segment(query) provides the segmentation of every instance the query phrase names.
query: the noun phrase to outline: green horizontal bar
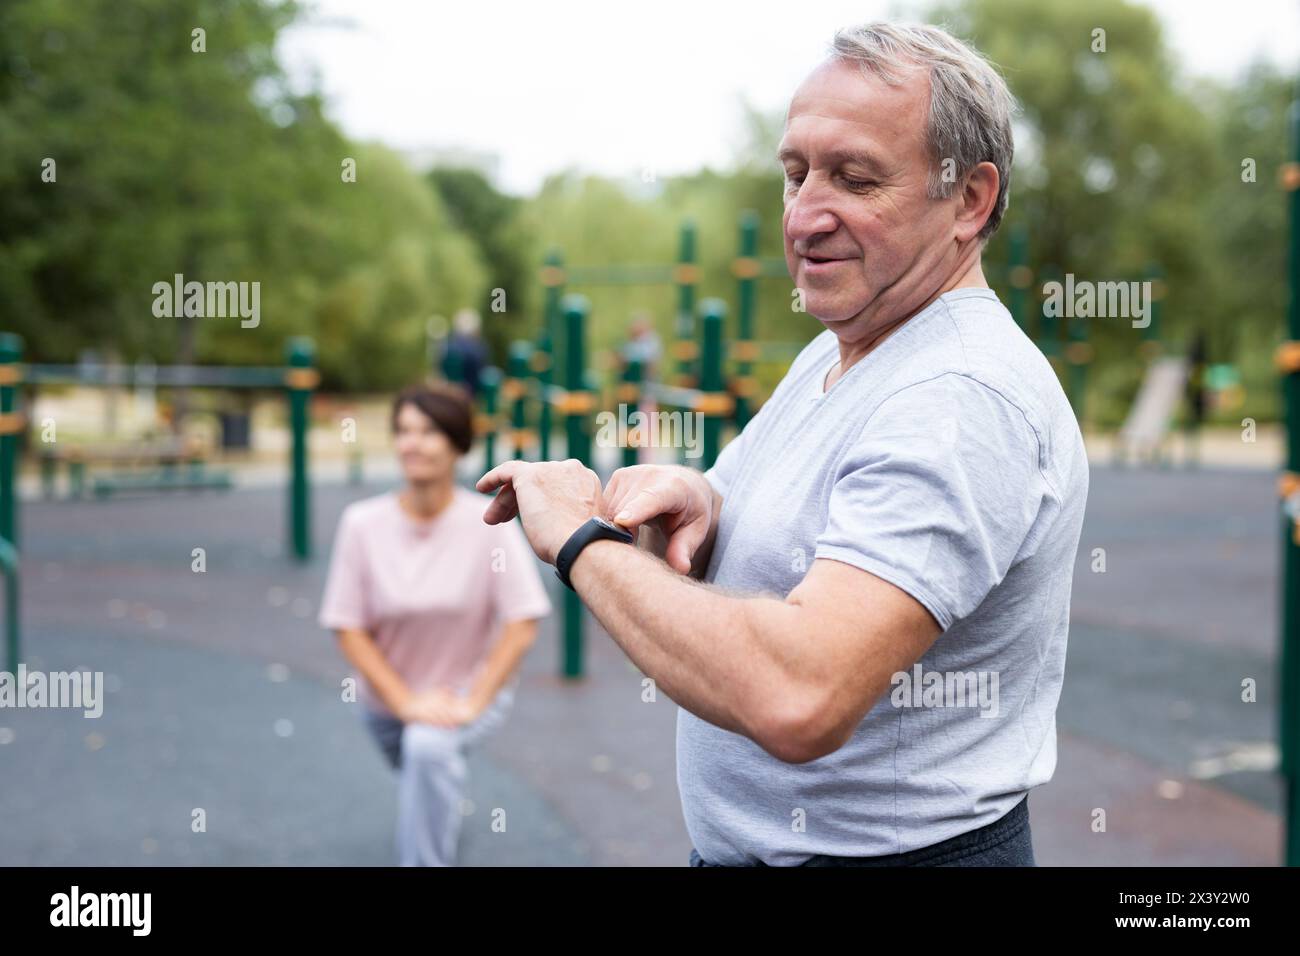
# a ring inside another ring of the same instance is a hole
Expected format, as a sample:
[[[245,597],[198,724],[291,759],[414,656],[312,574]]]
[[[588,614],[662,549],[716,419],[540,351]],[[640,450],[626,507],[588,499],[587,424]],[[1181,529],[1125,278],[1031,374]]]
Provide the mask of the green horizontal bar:
[[[565,267],[565,285],[638,285],[673,284],[674,264],[654,264],[652,265],[598,265]]]
[[[779,362],[792,360],[806,347],[807,343],[785,342],[759,342],[758,347],[759,356],[757,361],[764,362]]]
[[[693,408],[698,397],[704,394],[701,390],[653,383],[644,386],[644,392],[661,404],[683,408]]]
[[[785,258],[762,258],[758,260],[758,278],[778,278],[791,279]]]
[[[39,384],[78,384],[92,386],[226,387],[231,388],[284,387],[286,371],[284,367],[238,367],[175,365],[157,366],[144,372],[133,365],[85,365],[32,364],[24,366],[26,380]]]
[[[229,472],[206,472],[200,477],[188,476],[182,473],[172,476],[161,473],[153,473],[94,479],[92,486],[95,496],[106,496],[120,491],[217,489],[228,489],[233,487],[233,481]]]

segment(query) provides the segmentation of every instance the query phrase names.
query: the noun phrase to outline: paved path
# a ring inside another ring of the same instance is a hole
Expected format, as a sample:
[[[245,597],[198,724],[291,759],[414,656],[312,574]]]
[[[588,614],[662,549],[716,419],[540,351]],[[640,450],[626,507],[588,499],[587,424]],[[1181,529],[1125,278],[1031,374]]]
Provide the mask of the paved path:
[[[0,711],[0,864],[383,864],[390,861],[395,794],[393,780],[338,688],[347,671],[331,639],[314,624],[332,529],[345,502],[381,488],[317,487],[314,506],[318,559],[298,567],[281,558],[284,494],[275,488],[106,502],[24,502],[22,519],[27,666],[43,670],[104,670],[110,690],[102,719],[57,710]],[[1037,854],[1042,864],[1273,864],[1279,861],[1279,784],[1275,773],[1277,532],[1272,474],[1261,472],[1114,472],[1098,467],[1077,569],[1067,679],[1058,718],[1060,748],[1056,778],[1030,797]],[[674,779],[675,704],[642,701],[640,675],[592,622],[588,627],[589,677],[574,685],[554,677],[560,648],[554,619],[526,661],[521,691],[511,721],[472,757],[462,863],[683,865],[689,850]],[[1259,704],[1240,702],[1242,678],[1257,679]],[[1092,833],[1093,809],[1107,810],[1107,832]],[[195,547],[206,549],[207,572],[190,570]],[[1091,570],[1094,548],[1106,549],[1106,573]],[[506,832],[492,832],[492,811],[506,810]],[[194,809],[206,812],[206,832],[191,832]]]

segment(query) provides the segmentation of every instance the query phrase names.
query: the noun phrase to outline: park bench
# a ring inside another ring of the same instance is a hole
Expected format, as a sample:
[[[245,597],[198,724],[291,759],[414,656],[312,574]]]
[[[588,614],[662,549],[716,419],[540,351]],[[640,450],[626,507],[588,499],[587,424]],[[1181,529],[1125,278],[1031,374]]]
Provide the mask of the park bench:
[[[175,438],[167,439],[106,445],[74,445],[45,451],[41,457],[42,488],[45,497],[53,498],[59,464],[67,464],[70,498],[80,498],[86,495],[88,470],[93,465],[108,465],[111,470],[106,474],[95,475],[88,486],[97,499],[124,492],[148,492],[180,490],[228,489],[234,486],[229,470],[212,470],[207,467],[205,450],[200,442]]]

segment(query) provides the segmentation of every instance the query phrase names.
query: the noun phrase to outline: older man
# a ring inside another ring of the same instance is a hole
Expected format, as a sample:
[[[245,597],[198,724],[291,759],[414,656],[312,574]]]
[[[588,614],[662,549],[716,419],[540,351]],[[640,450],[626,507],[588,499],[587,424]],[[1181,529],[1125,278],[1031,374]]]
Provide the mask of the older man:
[[[558,567],[629,657],[678,704],[678,781],[695,865],[1034,865],[1026,804],[1028,791],[1050,779],[1055,766],[1055,712],[1064,670],[1072,573],[1089,480],[1080,431],[1052,370],[988,287],[981,269],[981,248],[1004,214],[1012,158],[1011,97],[1000,77],[971,49],[935,27],[873,24],[838,32],[829,57],[799,86],[790,106],[778,155],[785,168],[784,240],[788,265],[808,311],[827,327],[802,351],[769,400],[707,473],[658,465],[621,469],[603,490],[596,475],[576,462],[504,464],[480,479],[479,490],[501,489],[485,520],[507,520],[517,513],[537,554]],[[662,552],[628,546],[594,515],[658,541]]]

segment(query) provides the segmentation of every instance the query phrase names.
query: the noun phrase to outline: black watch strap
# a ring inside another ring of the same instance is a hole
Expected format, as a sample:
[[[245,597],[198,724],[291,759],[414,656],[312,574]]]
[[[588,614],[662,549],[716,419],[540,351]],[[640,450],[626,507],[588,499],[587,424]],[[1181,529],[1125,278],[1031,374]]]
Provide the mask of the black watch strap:
[[[569,572],[575,560],[584,547],[593,541],[603,539],[616,540],[631,544],[634,540],[632,533],[600,517],[592,517],[572,534],[557,554],[555,565],[555,575],[567,587],[574,590],[569,578]]]

